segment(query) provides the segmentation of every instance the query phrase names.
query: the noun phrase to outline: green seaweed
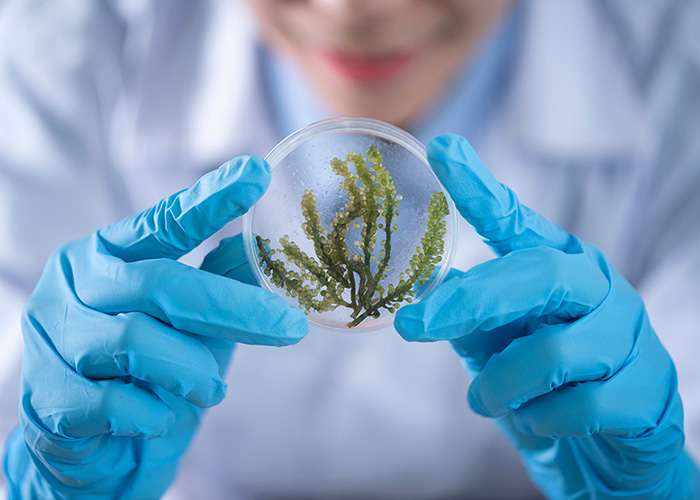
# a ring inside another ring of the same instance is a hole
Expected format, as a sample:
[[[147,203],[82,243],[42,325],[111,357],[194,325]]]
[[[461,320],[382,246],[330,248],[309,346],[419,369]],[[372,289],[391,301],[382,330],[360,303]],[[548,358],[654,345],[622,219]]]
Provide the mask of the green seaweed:
[[[315,256],[309,256],[285,235],[279,241],[282,250],[270,249],[270,240],[256,236],[261,268],[273,284],[286,290],[287,295],[295,298],[306,313],[332,311],[342,306],[351,310],[349,328],[355,327],[366,319],[379,317],[383,308],[392,313],[404,302],[411,302],[419,290],[417,284],[424,285],[442,258],[449,206],[443,192],[434,192],[429,202],[426,229],[421,241],[404,272],[400,274],[398,283],[384,286],[383,281],[391,269],[392,235],[398,228],[396,221],[401,197],[396,191],[392,177],[383,164],[383,158],[376,146],[370,146],[366,156],[352,152],[348,153],[345,160],[334,158],[330,163],[333,172],[342,179],[339,185],[348,195],[343,211],[336,213],[329,229],[322,227],[314,190],[305,191],[300,202],[305,222],[301,225],[305,235],[313,244]],[[347,237],[350,227],[360,230],[360,239],[354,243],[360,253],[352,253],[347,246]],[[280,252],[286,257],[286,263],[273,257]]]

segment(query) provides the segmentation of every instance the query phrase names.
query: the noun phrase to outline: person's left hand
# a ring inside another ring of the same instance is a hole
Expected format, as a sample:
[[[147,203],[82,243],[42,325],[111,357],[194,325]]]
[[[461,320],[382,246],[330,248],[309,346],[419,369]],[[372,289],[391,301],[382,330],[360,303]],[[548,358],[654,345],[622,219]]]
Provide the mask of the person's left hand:
[[[434,138],[427,149],[431,165],[467,221],[499,256],[447,281],[417,303],[400,308],[395,319],[396,330],[408,341],[450,340],[474,376],[467,400],[475,413],[497,419],[517,449],[536,484],[551,498],[686,498],[700,494],[696,480],[698,470],[684,452],[683,412],[673,362],[651,327],[641,297],[596,247],[582,242],[518,202],[514,192],[496,181],[465,139],[451,134]]]

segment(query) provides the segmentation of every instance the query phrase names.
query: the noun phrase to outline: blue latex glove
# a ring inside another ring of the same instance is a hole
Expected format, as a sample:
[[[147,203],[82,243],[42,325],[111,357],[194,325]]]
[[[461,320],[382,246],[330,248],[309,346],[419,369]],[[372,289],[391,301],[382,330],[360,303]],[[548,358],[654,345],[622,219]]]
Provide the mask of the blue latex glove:
[[[197,427],[204,408],[220,403],[226,392],[222,378],[235,342],[279,346],[297,343],[308,331],[308,323],[302,312],[271,293],[251,284],[239,237],[227,240],[206,258],[200,270],[175,261],[246,210],[263,194],[270,181],[269,166],[259,157],[238,157],[201,178],[193,187],[161,201],[151,209],[107,227],[83,239],[62,246],[49,259],[41,279],[26,306],[23,317],[24,350],[20,407],[21,432],[15,432],[9,441],[5,465],[12,498],[133,499],[159,498],[174,478],[178,462]]]
[[[482,264],[444,283],[421,301],[398,310],[394,326],[405,339],[413,341],[450,340],[474,376],[468,395],[469,405],[478,414],[496,419],[520,454],[535,484],[552,499],[612,498],[694,498],[700,495],[697,469],[684,451],[683,413],[674,365],[649,323],[642,300],[632,286],[612,267],[600,250],[581,241],[519,203],[515,194],[493,178],[466,140],[453,134],[436,137],[428,146],[428,156],[433,169],[454,200],[459,211],[500,258]]]

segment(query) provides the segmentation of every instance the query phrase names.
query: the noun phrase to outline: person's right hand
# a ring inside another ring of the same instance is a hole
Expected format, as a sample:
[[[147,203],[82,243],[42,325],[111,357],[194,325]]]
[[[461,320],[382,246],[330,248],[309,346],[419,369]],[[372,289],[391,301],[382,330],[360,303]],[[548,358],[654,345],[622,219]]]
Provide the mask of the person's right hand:
[[[245,211],[265,192],[270,180],[269,166],[259,157],[238,157],[200,179],[193,187],[165,199],[149,210],[109,226],[85,238],[62,246],[51,257],[23,313],[24,352],[20,404],[20,430],[10,438],[5,464],[12,498],[159,498],[174,478],[178,462],[197,426],[203,409],[219,403],[226,393],[222,378],[235,342],[280,346],[297,343],[308,331],[308,323],[303,313],[272,293],[236,280],[236,269],[247,269],[241,252],[239,264],[210,254],[200,270],[175,261]]]

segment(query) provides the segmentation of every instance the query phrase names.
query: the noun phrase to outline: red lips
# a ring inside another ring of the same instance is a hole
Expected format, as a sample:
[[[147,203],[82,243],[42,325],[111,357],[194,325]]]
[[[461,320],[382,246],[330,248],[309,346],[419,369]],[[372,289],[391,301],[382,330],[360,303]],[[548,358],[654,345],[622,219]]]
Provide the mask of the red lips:
[[[367,56],[350,54],[331,49],[321,51],[320,55],[324,62],[343,77],[357,83],[378,83],[387,82],[396,78],[404,71],[417,56],[415,52],[392,53]]]

